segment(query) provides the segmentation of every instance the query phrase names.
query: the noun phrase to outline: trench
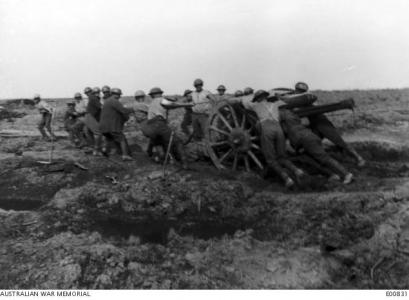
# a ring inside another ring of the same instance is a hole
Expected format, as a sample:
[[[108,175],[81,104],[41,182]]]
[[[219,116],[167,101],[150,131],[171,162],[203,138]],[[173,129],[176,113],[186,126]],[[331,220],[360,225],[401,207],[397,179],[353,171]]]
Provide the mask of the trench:
[[[132,223],[115,219],[107,219],[105,220],[99,220],[89,229],[92,231],[97,231],[104,237],[117,239],[117,238],[126,240],[133,236],[138,237],[141,243],[155,243],[165,245],[167,244],[170,230],[175,230],[176,233],[181,236],[190,236],[204,240],[209,240],[215,238],[220,238],[226,235],[231,236],[238,230],[243,230],[247,228],[246,224],[241,224],[236,226],[231,224],[221,223],[216,224],[212,222],[188,223],[173,221],[167,221],[163,222],[159,221],[149,221],[142,223]]]
[[[38,209],[43,205],[44,205],[44,202],[40,200],[31,200],[27,201],[26,199],[12,198],[0,198],[0,208],[6,210],[22,211],[29,210],[34,211]]]

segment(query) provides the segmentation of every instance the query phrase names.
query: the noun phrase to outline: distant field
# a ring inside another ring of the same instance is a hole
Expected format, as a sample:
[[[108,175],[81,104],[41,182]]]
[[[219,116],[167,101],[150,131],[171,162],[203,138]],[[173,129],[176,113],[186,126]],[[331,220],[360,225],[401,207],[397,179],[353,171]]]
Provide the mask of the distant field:
[[[348,131],[360,128],[368,128],[373,126],[394,125],[409,121],[409,110],[408,106],[409,100],[409,88],[403,89],[358,90],[327,91],[319,90],[311,91],[318,96],[318,104],[331,103],[350,98],[355,100],[356,107],[353,113],[347,110],[327,114],[337,127],[343,131]],[[57,119],[63,119],[65,105],[67,101],[72,100],[72,98],[57,98],[55,99],[45,99],[57,103]],[[184,111],[183,109],[171,111],[170,115],[171,124],[177,126],[181,121]],[[10,109],[19,110],[24,108],[19,108],[20,99],[11,99],[7,100],[0,100],[0,104],[4,105],[8,101],[16,101],[12,104],[9,103],[5,106]],[[133,96],[125,96],[120,99],[125,105],[134,101]],[[145,100],[149,102],[149,95]],[[35,110],[30,113],[36,115]]]
[[[388,89],[366,90],[334,90],[330,91],[320,90],[311,91],[317,95],[320,102],[330,103],[342,100],[351,97],[355,99],[357,106],[365,106],[369,105],[374,106],[383,106],[387,102],[389,107],[389,105],[401,104],[402,100],[404,102],[409,101],[409,88],[403,89]],[[45,100],[51,101],[55,101],[59,103],[65,103],[73,98],[51,98]],[[123,96],[122,101],[126,103],[133,101],[133,96]],[[0,103],[4,103],[6,101],[24,99],[22,98],[16,98],[14,99],[0,99]]]

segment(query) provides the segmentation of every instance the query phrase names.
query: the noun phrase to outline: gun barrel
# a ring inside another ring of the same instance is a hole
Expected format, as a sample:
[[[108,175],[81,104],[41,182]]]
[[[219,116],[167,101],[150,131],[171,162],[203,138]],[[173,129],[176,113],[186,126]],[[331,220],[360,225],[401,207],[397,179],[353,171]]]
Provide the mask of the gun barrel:
[[[349,100],[345,100],[335,103],[322,105],[318,105],[307,107],[298,108],[298,109],[293,111],[300,117],[306,117],[325,113],[342,110],[346,109],[350,109],[352,110],[355,105],[354,100],[352,99],[347,99]]]

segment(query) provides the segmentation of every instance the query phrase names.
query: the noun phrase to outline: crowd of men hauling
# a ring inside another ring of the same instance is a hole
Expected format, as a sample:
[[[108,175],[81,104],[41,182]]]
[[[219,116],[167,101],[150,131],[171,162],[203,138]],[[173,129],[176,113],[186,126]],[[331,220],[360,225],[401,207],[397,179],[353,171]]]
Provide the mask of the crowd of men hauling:
[[[127,140],[124,134],[124,125],[132,114],[140,115],[137,119],[141,124],[141,131],[149,140],[147,154],[152,157],[154,146],[161,146],[165,153],[168,149],[173,157],[181,163],[183,168],[188,168],[184,147],[180,139],[173,132],[168,123],[168,110],[182,108],[186,111],[180,125],[183,132],[195,140],[203,139],[209,115],[215,104],[221,101],[232,103],[241,103],[245,109],[253,111],[257,115],[261,149],[267,167],[275,172],[283,181],[287,188],[292,188],[298,180],[302,180],[307,174],[289,160],[286,152],[287,140],[296,151],[302,151],[311,156],[317,163],[332,171],[328,179],[332,181],[340,181],[348,185],[353,179],[353,174],[326,152],[322,143],[322,138],[327,138],[354,158],[358,166],[364,166],[365,161],[352,147],[345,142],[329,119],[323,113],[308,117],[309,125],[305,124],[293,110],[299,107],[311,106],[318,98],[308,90],[308,85],[302,82],[297,83],[294,90],[278,93],[274,90],[269,91],[261,90],[254,92],[252,88],[247,88],[242,91],[237,91],[232,95],[227,95],[225,86],[221,85],[217,88],[217,94],[213,94],[203,88],[203,80],[197,79],[193,82],[194,90],[185,90],[182,100],[163,96],[163,91],[157,87],[151,89],[149,94],[151,101],[145,103],[146,96],[143,91],[135,91],[135,103],[129,108],[120,103],[122,92],[119,88],[99,87],[84,89],[85,98],[79,93],[75,94],[74,101],[68,103],[65,115],[65,127],[73,143],[79,147],[92,146],[94,156],[110,156],[111,146],[115,145],[119,148],[124,161],[132,160]],[[54,109],[37,95],[33,98],[42,116],[38,127],[43,138],[48,140],[55,139],[51,126]],[[48,131],[49,137],[44,129]]]

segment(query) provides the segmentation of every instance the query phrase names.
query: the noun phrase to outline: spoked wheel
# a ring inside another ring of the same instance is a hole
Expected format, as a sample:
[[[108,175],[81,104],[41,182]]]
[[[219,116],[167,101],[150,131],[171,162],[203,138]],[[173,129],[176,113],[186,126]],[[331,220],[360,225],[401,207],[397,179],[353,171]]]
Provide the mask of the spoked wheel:
[[[253,168],[263,170],[263,166],[261,158],[258,129],[256,129],[257,117],[250,112],[245,110],[241,104],[236,104],[232,105],[225,102],[218,103],[209,117],[206,133],[206,144],[208,153],[216,167],[219,169],[228,169],[237,170],[242,169],[249,171]]]

